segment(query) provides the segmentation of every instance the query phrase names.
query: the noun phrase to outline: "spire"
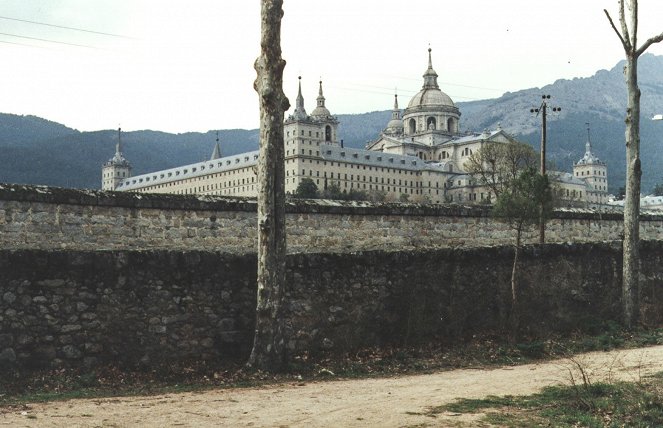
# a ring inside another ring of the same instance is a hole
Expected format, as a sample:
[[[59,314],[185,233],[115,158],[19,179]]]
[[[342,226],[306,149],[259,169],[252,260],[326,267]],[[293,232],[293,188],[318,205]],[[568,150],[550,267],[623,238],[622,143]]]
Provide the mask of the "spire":
[[[403,121],[401,120],[399,106],[398,108],[398,104],[397,93],[394,96],[394,107],[392,113],[392,117],[384,131],[386,134],[394,136],[403,134]]]
[[[221,157],[221,153],[219,141],[219,133],[217,130],[216,135],[216,142],[211,156],[210,159],[211,160],[219,159]]]
[[[122,152],[121,129],[122,128],[118,128],[117,140],[115,148],[115,153],[113,157],[104,165],[107,166],[121,166],[131,168],[129,163],[124,157]]]
[[[586,123],[587,127],[587,137],[586,148],[586,152],[585,156],[587,157],[591,156],[591,148],[590,129],[590,124],[588,123]]]
[[[322,119],[326,120],[331,117],[331,113],[329,111],[325,106],[325,98],[323,94],[322,81],[319,81],[319,94],[317,98],[317,106],[310,115],[317,120]]]
[[[395,119],[397,120],[400,119],[400,111],[398,105],[397,93],[394,96],[394,107],[392,113],[392,120]]]
[[[435,71],[432,66],[432,56],[431,52],[432,50],[429,46],[428,52],[429,56],[428,63],[428,67],[426,71],[423,76],[424,78],[424,82],[423,89],[439,89],[437,81],[438,74]]]
[[[296,100],[296,107],[294,113],[295,118],[301,120],[306,119],[307,115],[304,105],[304,99],[302,95],[301,88],[301,76],[299,76],[298,89],[298,94]]]
[[[121,143],[121,127],[118,127],[118,139],[116,145],[116,151],[115,155],[117,156],[121,156],[122,152]]]
[[[123,155],[122,150],[121,133],[121,129],[122,128],[118,127],[118,136],[116,144],[116,151],[114,157],[110,161],[118,165],[122,164],[127,163],[127,162]]]
[[[578,161],[577,165],[605,164],[599,160],[599,158],[592,153],[591,141],[590,136],[590,130],[589,123],[586,123],[587,127],[587,141],[585,145],[586,150],[584,156]]]
[[[319,82],[319,94],[317,98],[317,106],[320,107],[325,107],[325,98],[323,94],[322,83],[321,79]]]

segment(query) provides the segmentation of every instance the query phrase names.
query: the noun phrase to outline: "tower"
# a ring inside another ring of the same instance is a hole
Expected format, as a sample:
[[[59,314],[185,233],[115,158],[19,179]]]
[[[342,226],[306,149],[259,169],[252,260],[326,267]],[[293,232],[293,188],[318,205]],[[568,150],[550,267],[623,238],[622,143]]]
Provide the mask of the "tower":
[[[601,204],[607,202],[607,193],[608,189],[607,174],[607,165],[592,153],[589,123],[587,123],[587,133],[588,137],[585,146],[586,150],[584,155],[573,167],[573,175],[577,178],[587,182],[587,201],[590,203],[597,203]]]
[[[322,81],[319,82],[319,91],[316,108],[312,111],[310,115],[307,115],[304,105],[304,101],[301,90],[301,77],[300,75],[298,92],[295,110],[284,122],[284,128],[286,145],[290,142],[295,145],[298,153],[302,146],[314,144],[317,146],[322,143],[331,144],[338,144],[337,135],[339,121],[332,115],[325,105],[325,99],[322,86]]]
[[[401,136],[404,130],[403,126],[403,122],[400,116],[400,110],[398,104],[398,97],[396,93],[394,96],[394,106],[392,112],[392,117],[384,131],[385,134],[393,136]]]
[[[115,155],[102,166],[102,190],[115,190],[121,181],[131,176],[131,172],[132,168],[129,162],[124,157],[122,153],[121,138],[121,128],[118,128],[118,139],[116,145]]]

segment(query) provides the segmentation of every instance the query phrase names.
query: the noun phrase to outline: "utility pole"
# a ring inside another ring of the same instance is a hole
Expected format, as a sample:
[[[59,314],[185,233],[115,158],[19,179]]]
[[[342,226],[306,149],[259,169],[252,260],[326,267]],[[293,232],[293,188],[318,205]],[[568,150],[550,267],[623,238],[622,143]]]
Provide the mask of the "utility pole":
[[[542,102],[539,108],[534,108],[530,109],[530,113],[536,113],[537,117],[541,112],[542,122],[541,142],[540,149],[540,173],[542,176],[546,175],[546,153],[547,131],[547,101],[552,96],[548,95],[542,95]],[[545,244],[545,221],[541,215],[539,225],[540,232],[539,235],[539,244]],[[553,112],[561,112],[561,107],[552,107]],[[541,207],[541,212],[543,212],[543,207]]]

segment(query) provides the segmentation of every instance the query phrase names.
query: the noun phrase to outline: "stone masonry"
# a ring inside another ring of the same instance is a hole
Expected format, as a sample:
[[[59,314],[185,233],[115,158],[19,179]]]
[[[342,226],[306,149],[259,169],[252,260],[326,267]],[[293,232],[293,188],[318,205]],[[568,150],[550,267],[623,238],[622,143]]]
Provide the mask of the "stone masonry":
[[[213,250],[237,254],[255,253],[257,246],[256,199],[176,195],[158,195],[92,191],[13,185],[0,185],[0,245],[7,249],[38,249],[106,250],[149,249]],[[510,244],[514,234],[506,225],[491,217],[489,207],[452,205],[432,206],[405,204],[379,204],[314,200],[294,200],[287,204],[288,251],[292,253],[313,252],[335,252],[452,247],[477,247]],[[575,210],[558,210],[547,226],[547,242],[590,242],[620,240],[622,232],[622,214]],[[642,239],[663,239],[663,215],[644,214],[641,223]],[[530,232],[526,242],[536,242],[537,236]]]
[[[199,251],[94,251],[0,250],[0,371],[45,367],[86,366],[108,363],[129,367],[150,367],[174,361],[217,359],[227,356],[246,357],[251,346],[255,308],[255,256]],[[510,310],[510,274],[513,251],[508,247],[290,255],[287,260],[286,325],[290,353],[342,352],[369,346],[406,345],[416,343],[456,343],[476,336],[502,336],[507,329]],[[621,247],[617,244],[554,244],[524,248],[519,291],[522,333],[531,338],[544,338],[551,334],[593,329],[605,322],[618,320],[621,277]],[[660,289],[663,278],[663,244],[659,242],[643,243],[642,296],[642,321],[656,325],[663,321],[663,294]]]

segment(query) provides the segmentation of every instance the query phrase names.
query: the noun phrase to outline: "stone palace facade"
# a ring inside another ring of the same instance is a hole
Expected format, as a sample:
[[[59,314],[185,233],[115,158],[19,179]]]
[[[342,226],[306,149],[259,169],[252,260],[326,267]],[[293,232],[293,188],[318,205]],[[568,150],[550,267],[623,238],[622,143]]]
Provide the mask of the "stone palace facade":
[[[461,133],[459,127],[460,112],[450,97],[439,88],[430,50],[422,88],[409,102],[401,116],[396,95],[391,119],[379,136],[364,149],[345,148],[338,138],[339,121],[327,109],[321,81],[315,107],[309,115],[306,110],[300,84],[294,111],[284,122],[286,192],[293,193],[304,178],[312,179],[320,191],[334,184],[342,191],[380,192],[389,200],[407,200],[417,202],[442,203],[446,202],[475,203],[487,202],[491,197],[489,191],[466,172],[464,167],[468,157],[486,144],[505,144],[515,142],[514,138],[500,128],[480,133]],[[209,161],[133,176],[129,162],[123,157],[119,135],[115,155],[102,167],[102,189],[109,190],[151,193],[200,194],[231,196],[256,196],[258,150],[231,156],[222,156],[218,141]],[[574,173],[551,172],[562,198],[587,204],[597,204],[607,202],[607,186],[606,165],[591,153],[591,146],[588,141],[585,156],[574,166]]]

